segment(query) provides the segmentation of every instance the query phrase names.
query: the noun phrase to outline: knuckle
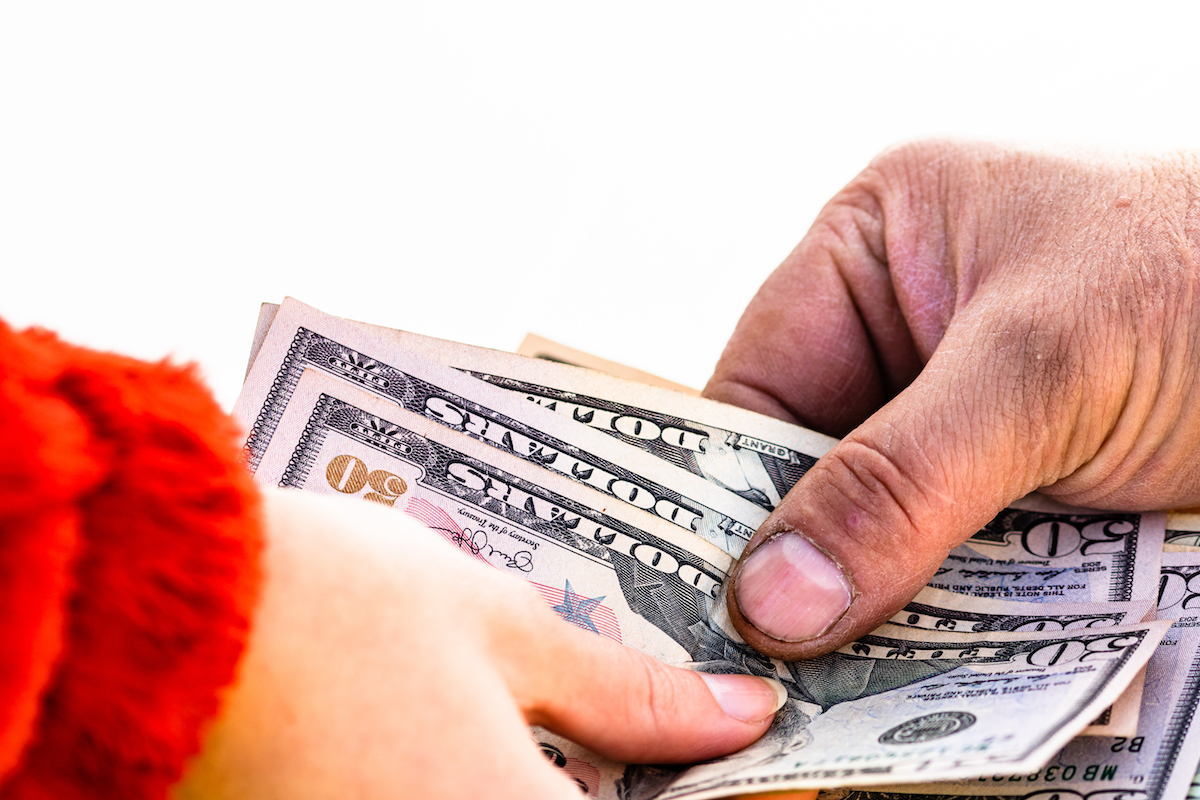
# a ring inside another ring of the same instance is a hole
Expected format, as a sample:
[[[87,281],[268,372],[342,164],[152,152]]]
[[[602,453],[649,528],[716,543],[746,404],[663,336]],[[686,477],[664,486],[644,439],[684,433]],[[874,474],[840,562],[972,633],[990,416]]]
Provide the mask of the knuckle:
[[[812,241],[826,252],[844,280],[849,279],[852,272],[866,265],[887,265],[887,255],[884,216],[879,188],[868,177],[860,176],[831,200],[816,221],[809,235]]]
[[[821,462],[838,503],[843,506],[836,517],[844,521],[843,535],[860,548],[895,550],[917,530],[921,507],[927,505],[919,484],[909,477],[910,471],[883,449],[867,441],[847,440],[828,454]]]
[[[945,188],[947,177],[956,173],[961,178],[975,173],[980,163],[997,158],[996,147],[984,143],[961,141],[945,138],[921,138],[900,142],[886,149],[874,158],[859,177],[879,187],[880,193],[893,193],[909,202],[941,202],[945,199],[940,191]]]
[[[689,676],[654,659],[637,657],[631,651],[630,658],[637,662],[631,669],[640,672],[641,679],[629,682],[629,703],[626,707],[629,713],[640,719],[640,723],[653,735],[666,735],[672,731],[686,693],[681,681]]]

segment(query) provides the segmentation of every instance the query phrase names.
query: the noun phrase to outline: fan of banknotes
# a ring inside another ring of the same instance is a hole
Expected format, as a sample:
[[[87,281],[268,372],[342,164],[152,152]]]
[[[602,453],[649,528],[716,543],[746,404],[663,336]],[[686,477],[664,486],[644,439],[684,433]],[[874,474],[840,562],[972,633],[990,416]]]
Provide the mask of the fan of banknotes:
[[[730,626],[721,585],[734,561],[774,505],[836,440],[799,427],[700,397],[691,390],[532,338],[522,349],[541,358],[489,350],[333,317],[290,298],[262,308],[236,416],[248,432],[245,457],[259,482],[380,503],[417,518],[472,557],[528,580],[566,621],[674,664],[704,671],[752,673],[782,680],[789,698],[762,740],[729,757],[691,766],[651,767],[612,763],[546,730],[532,730],[547,755],[591,797],[630,800],[704,798],[818,787],[857,800],[905,795],[1176,800],[1189,794],[1200,756],[1200,726],[1191,725],[1200,687],[1200,516],[1104,512],[1061,505],[1035,494],[1011,506],[949,555],[930,585],[889,623],[835,652],[809,661],[783,662],[750,649]]]

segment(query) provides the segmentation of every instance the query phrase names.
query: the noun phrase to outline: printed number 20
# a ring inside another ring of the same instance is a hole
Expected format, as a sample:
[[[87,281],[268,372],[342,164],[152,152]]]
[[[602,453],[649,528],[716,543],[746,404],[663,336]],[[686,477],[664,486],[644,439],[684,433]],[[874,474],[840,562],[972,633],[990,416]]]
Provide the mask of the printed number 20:
[[[336,490],[348,494],[356,494],[368,485],[374,490],[365,494],[364,499],[393,507],[397,498],[407,490],[407,483],[399,476],[381,469],[370,472],[365,462],[353,456],[344,454],[335,457],[329,463],[326,470],[326,479],[330,486]]]

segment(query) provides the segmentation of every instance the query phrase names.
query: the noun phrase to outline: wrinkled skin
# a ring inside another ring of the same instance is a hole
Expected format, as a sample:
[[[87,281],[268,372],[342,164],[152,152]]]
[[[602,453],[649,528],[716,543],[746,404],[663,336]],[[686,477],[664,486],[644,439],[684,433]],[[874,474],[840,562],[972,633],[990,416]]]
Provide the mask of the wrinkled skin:
[[[736,575],[728,582],[734,620],[747,640],[766,653],[786,658],[810,657],[833,649],[883,622],[924,586],[947,553],[1010,502],[1036,489],[1070,504],[1139,511],[1200,503],[1200,394],[1200,305],[1197,301],[1200,230],[1200,160],[1189,152],[1146,155],[1021,149],[982,143],[928,141],[892,148],[879,156],[823,209],[811,230],[761,288],[744,313],[704,394],[844,438],[791,491],[753,539],[742,560],[780,531],[796,531],[842,568],[849,581],[850,607],[825,632],[801,641],[781,641],[762,632],[737,607]],[[798,618],[808,611],[803,586],[778,584]]]

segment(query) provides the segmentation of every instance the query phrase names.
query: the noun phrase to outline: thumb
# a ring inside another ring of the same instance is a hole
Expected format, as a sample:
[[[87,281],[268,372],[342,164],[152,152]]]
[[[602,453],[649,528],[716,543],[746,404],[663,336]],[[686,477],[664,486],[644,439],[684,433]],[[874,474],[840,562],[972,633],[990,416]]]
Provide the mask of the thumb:
[[[786,689],[776,680],[741,674],[705,674],[671,666],[619,644],[555,620],[556,626],[543,632],[543,649],[551,650],[525,662],[537,665],[533,674],[526,674],[514,691],[529,723],[543,726],[613,760],[640,763],[682,763],[706,760],[738,750],[757,740],[770,727],[774,714],[787,699]]]
[[[969,316],[956,322],[917,379],[822,458],[787,495],[751,541],[726,583],[731,618],[740,634],[756,649],[784,659],[808,658],[836,648],[885,622],[926,584],[951,550],[982,527],[1011,501],[1061,477],[1079,402],[1078,369],[1062,339],[1031,331],[1031,325],[1001,313],[973,326]]]

